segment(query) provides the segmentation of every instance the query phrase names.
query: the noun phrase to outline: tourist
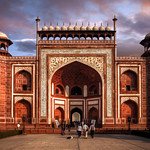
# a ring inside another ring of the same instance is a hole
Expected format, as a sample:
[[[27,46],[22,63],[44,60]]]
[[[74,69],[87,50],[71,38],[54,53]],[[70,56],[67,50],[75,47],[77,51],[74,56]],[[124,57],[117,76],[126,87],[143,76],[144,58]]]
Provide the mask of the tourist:
[[[70,135],[71,126],[69,122],[67,125],[68,133]]]
[[[64,120],[61,125],[61,135],[64,135],[65,133],[66,125]]]
[[[81,123],[79,123],[77,129],[78,138],[82,137],[81,136],[82,128]]]
[[[90,129],[88,130],[90,130],[90,134],[93,139],[94,137],[95,131],[95,127],[93,123],[90,125]]]
[[[88,125],[85,124],[87,123],[84,123],[83,128],[83,134],[86,139],[88,136],[88,129],[89,129]]]

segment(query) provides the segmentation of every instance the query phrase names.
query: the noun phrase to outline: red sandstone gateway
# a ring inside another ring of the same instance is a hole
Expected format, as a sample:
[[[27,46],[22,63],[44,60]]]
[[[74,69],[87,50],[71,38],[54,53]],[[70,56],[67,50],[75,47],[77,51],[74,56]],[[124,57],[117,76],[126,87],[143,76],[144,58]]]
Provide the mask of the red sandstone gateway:
[[[125,129],[128,128],[128,119],[130,116],[130,127],[138,129],[149,128],[150,126],[150,109],[149,96],[150,86],[149,82],[150,76],[150,67],[149,54],[150,37],[149,33],[141,43],[145,48],[144,54],[140,57],[117,57],[116,36],[116,17],[114,17],[113,22],[114,26],[112,30],[107,24],[106,28],[102,25],[86,26],[71,25],[67,26],[45,26],[40,30],[39,25],[40,19],[36,18],[36,57],[12,57],[7,48],[13,43],[9,39],[6,34],[0,32],[0,118],[0,130],[5,130],[16,129],[19,122],[21,128],[26,127],[26,130],[32,130],[32,133],[43,133],[50,132],[46,130],[59,127],[62,122],[68,123],[74,126],[79,122],[85,122],[89,124],[94,121],[97,128],[121,128]],[[56,128],[54,132],[60,132]]]

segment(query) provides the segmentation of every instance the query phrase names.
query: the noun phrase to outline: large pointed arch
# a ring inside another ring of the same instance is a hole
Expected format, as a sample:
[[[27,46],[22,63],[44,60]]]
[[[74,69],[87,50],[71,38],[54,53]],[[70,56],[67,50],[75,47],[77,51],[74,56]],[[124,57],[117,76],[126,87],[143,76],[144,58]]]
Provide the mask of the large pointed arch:
[[[87,85],[89,87],[93,86],[98,89],[94,89],[98,91],[99,85],[100,82],[102,85],[102,80],[100,75],[96,70],[89,66],[84,64],[77,61],[75,61],[62,67],[57,70],[53,75],[51,79],[51,83],[55,84],[54,85],[54,92],[56,89],[58,84],[60,84],[64,87],[69,86],[70,91],[69,91],[70,94],[68,95],[73,95],[74,97],[74,91],[78,93],[75,95],[82,95],[83,97],[83,89],[84,85]],[[100,94],[98,93],[103,93],[101,92],[95,92],[94,95],[95,96]],[[88,95],[90,92],[87,91]],[[72,89],[76,88],[73,90]],[[77,88],[75,87],[79,87]],[[101,88],[100,90],[102,90]],[[72,91],[71,93],[71,89]],[[88,89],[89,91],[89,88]]]

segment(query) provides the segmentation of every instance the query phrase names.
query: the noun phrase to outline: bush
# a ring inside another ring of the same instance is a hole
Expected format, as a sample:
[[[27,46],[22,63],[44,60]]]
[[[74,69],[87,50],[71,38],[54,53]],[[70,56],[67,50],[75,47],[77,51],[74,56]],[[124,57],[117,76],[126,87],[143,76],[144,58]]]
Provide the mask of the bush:
[[[131,131],[132,136],[133,135],[140,136],[148,138],[150,138],[150,131],[148,130],[142,130],[144,131],[137,130],[133,131],[135,130]]]
[[[6,131],[0,132],[0,138],[3,138],[16,135],[22,134],[22,130],[8,130],[10,131]]]

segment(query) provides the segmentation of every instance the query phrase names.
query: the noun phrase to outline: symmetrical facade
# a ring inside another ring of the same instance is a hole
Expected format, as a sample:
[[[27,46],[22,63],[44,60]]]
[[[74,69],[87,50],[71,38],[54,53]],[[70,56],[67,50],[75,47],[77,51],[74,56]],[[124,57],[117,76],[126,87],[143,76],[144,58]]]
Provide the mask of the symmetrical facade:
[[[15,128],[18,122],[22,123],[22,118],[25,117],[26,125],[42,127],[43,128],[48,126],[50,127],[53,123],[65,121],[68,123],[72,123],[75,121],[84,121],[90,123],[93,119],[96,123],[96,126],[101,128],[108,127],[112,128],[119,127],[126,127],[130,117],[131,121],[131,127],[136,128],[150,128],[150,103],[148,90],[150,90],[149,84],[150,72],[149,64],[150,62],[147,54],[146,54],[149,48],[146,44],[145,56],[141,57],[117,57],[116,38],[116,23],[117,19],[114,17],[113,21],[114,25],[113,31],[109,26],[105,27],[102,24],[99,28],[96,24],[92,28],[89,24],[86,28],[83,24],[80,28],[78,25],[72,26],[71,24],[67,27],[63,25],[62,27],[57,26],[53,27],[52,24],[50,27],[44,26],[41,30],[39,27],[40,18],[36,18],[36,27],[37,31],[36,42],[36,57],[14,57],[10,55],[7,48],[12,43],[4,33],[0,33],[0,77],[0,130],[6,130]],[[150,40],[150,36],[147,35],[145,39],[149,38],[146,42]],[[143,44],[145,45],[145,40]]]

